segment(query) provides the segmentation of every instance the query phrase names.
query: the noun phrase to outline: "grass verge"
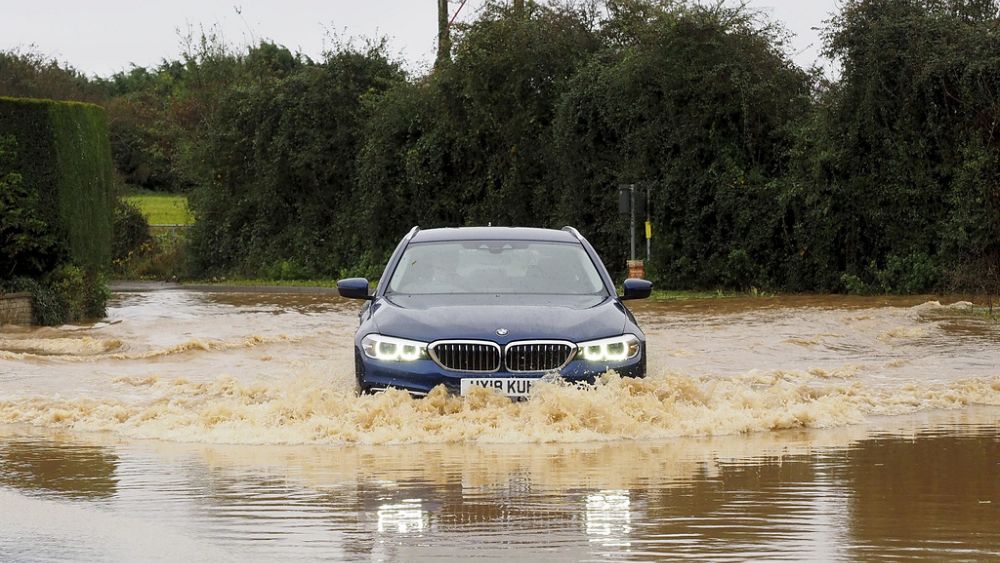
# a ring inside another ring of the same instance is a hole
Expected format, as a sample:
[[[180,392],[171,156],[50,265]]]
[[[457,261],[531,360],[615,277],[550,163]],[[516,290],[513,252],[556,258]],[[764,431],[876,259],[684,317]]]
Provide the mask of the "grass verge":
[[[715,299],[750,296],[753,295],[748,293],[727,292],[719,290],[715,291],[681,290],[654,290],[649,298],[653,300],[688,300]],[[760,296],[763,294],[757,294],[756,296]]]
[[[187,197],[183,195],[166,194],[142,193],[124,196],[124,200],[136,206],[151,225],[189,225],[194,223],[194,218],[189,209]]]

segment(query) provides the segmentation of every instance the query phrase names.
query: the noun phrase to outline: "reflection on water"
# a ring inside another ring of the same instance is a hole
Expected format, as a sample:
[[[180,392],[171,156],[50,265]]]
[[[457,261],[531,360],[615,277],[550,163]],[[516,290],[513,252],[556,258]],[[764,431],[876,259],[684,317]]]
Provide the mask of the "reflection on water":
[[[97,447],[84,447],[64,448],[50,443],[21,440],[0,442],[0,485],[10,486],[72,497],[99,498],[112,496],[116,491],[117,480],[114,475],[118,460],[109,450]]]
[[[30,446],[56,457],[54,464],[25,463],[19,455],[0,456],[0,472],[8,476],[0,487],[0,502],[18,507],[18,512],[0,511],[0,530],[18,530],[16,535],[0,534],[0,559],[55,556],[67,547],[52,539],[46,522],[71,510],[84,516],[74,533],[74,558],[132,559],[157,555],[140,550],[123,558],[107,545],[126,540],[115,533],[148,533],[151,528],[203,553],[239,553],[241,558],[449,559],[546,557],[561,560],[616,558],[641,559],[670,557],[715,558],[867,559],[880,557],[981,559],[1000,556],[1000,477],[1000,410],[984,408],[963,412],[907,417],[844,432],[832,430],[774,432],[764,440],[738,436],[704,439],[677,439],[662,443],[553,444],[522,448],[500,445],[442,445],[387,447],[271,447],[188,445],[151,442],[95,443],[96,436],[26,436],[10,427],[0,441],[6,451]],[[110,476],[116,485],[95,496],[93,482],[107,482]],[[94,464],[72,465],[69,460],[94,459]],[[65,469],[64,480],[53,467]]]
[[[593,536],[590,541],[597,541],[608,547],[626,547],[630,546],[628,539],[631,529],[631,499],[629,490],[603,490],[586,496],[586,535]]]
[[[858,550],[871,557],[886,549],[900,549],[906,537],[920,537],[922,550],[966,557],[980,557],[976,550],[958,538],[983,537],[988,553],[1000,556],[1000,425],[982,428],[983,435],[954,436],[946,429],[929,430],[909,437],[881,436],[860,443],[853,453],[856,463],[836,468],[835,477],[843,480],[849,489],[872,492],[849,497],[848,509],[855,536],[859,540]],[[884,517],[887,513],[897,515],[894,519]],[[935,523],[928,526],[925,520],[931,520]]]
[[[428,524],[428,515],[423,509],[421,499],[405,499],[401,502],[395,504],[391,503],[380,505],[377,513],[378,521],[377,530],[379,534],[390,534],[395,533],[402,534],[423,532]]]
[[[358,306],[329,295],[246,295],[176,291],[118,295],[107,322],[86,326],[0,331],[0,560],[463,559],[477,558],[570,560],[695,558],[870,559],[874,558],[985,559],[1000,555],[1000,328],[965,312],[966,304],[915,298],[802,297],[635,304],[635,312],[648,333],[650,378],[640,382],[609,376],[593,390],[544,385],[528,402],[514,403],[483,392],[465,399],[439,394],[417,401],[402,393],[354,398],[351,341]]]

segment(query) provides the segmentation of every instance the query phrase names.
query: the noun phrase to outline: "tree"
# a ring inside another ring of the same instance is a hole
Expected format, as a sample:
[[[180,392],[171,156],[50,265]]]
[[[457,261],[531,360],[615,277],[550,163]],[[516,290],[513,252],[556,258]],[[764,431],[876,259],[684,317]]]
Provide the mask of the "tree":
[[[568,80],[599,45],[592,12],[582,8],[531,5],[523,18],[516,17],[507,2],[488,2],[477,21],[457,27],[453,62],[425,79],[396,86],[373,105],[360,158],[360,183],[366,195],[382,250],[391,249],[405,225],[456,226],[471,224],[520,225],[551,225],[554,214],[554,169],[552,165],[552,126],[556,103]]]
[[[382,93],[404,77],[398,65],[386,58],[382,44],[361,50],[346,46],[327,54],[321,63],[306,61],[263,78],[259,74],[226,89],[206,122],[198,152],[204,165],[201,174],[203,184],[192,193],[192,206],[199,219],[191,235],[196,267],[203,272],[237,271],[249,275],[292,277],[336,275],[340,268],[359,259],[368,247],[366,228],[357,204],[356,163],[362,127],[364,99]]]
[[[583,226],[613,267],[623,267],[629,238],[624,224],[614,211],[618,183],[640,183],[653,189],[653,220],[656,225],[652,269],[668,286],[776,286],[782,261],[789,252],[775,184],[787,171],[792,127],[809,109],[809,76],[794,66],[780,49],[780,28],[756,23],[754,15],[741,8],[691,6],[634,0],[609,3],[610,18],[602,24],[607,46],[573,78],[558,107],[554,137],[561,185],[560,214],[566,222]]]
[[[943,267],[968,263],[979,250],[990,248],[993,217],[988,212],[996,180],[989,167],[997,162],[997,93],[1000,89],[1000,45],[996,36],[1000,21],[1000,5],[994,0],[855,0],[847,2],[826,31],[827,53],[843,65],[842,79],[820,99],[819,155],[831,155],[826,165],[809,168],[823,173],[808,179],[819,189],[830,193],[834,204],[830,209],[839,228],[834,234],[840,270],[880,290],[921,291],[940,285]]]

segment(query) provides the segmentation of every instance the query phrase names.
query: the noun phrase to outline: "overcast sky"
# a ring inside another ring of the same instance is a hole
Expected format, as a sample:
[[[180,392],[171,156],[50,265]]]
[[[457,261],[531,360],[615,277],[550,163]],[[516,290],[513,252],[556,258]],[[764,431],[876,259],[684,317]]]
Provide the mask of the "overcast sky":
[[[134,0],[0,0],[0,49],[36,47],[41,53],[60,59],[89,74],[108,75],[132,65],[150,66],[180,53],[179,32],[192,27],[218,25],[227,40],[240,45],[267,38],[316,58],[330,43],[331,32],[342,37],[388,37],[393,52],[405,59],[412,70],[425,69],[433,59],[436,25],[435,0],[180,0],[158,1]],[[781,21],[795,34],[791,48],[793,59],[801,66],[826,63],[820,58],[821,41],[817,30],[836,8],[837,0],[750,0],[749,4]],[[484,0],[469,0],[458,19],[471,19]],[[454,10],[459,2],[452,0]]]

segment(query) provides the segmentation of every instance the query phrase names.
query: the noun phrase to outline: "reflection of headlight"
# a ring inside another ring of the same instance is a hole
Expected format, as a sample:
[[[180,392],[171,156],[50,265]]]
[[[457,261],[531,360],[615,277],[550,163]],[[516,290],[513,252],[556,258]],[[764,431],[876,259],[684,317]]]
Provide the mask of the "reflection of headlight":
[[[630,492],[626,490],[605,490],[586,496],[586,531],[588,535],[605,537],[604,541],[609,541],[623,545],[628,545],[627,538],[631,531],[631,519]]]
[[[640,351],[640,340],[632,334],[626,334],[622,336],[581,343],[578,344],[581,357],[585,360],[591,362],[619,362],[636,357]]]
[[[362,347],[366,356],[370,358],[387,361],[414,361],[426,357],[426,343],[419,342],[373,334],[369,334],[362,339]]]
[[[403,534],[423,531],[427,524],[427,513],[423,510],[421,499],[405,499],[399,504],[382,504],[378,510],[378,532],[383,533],[394,532]]]

